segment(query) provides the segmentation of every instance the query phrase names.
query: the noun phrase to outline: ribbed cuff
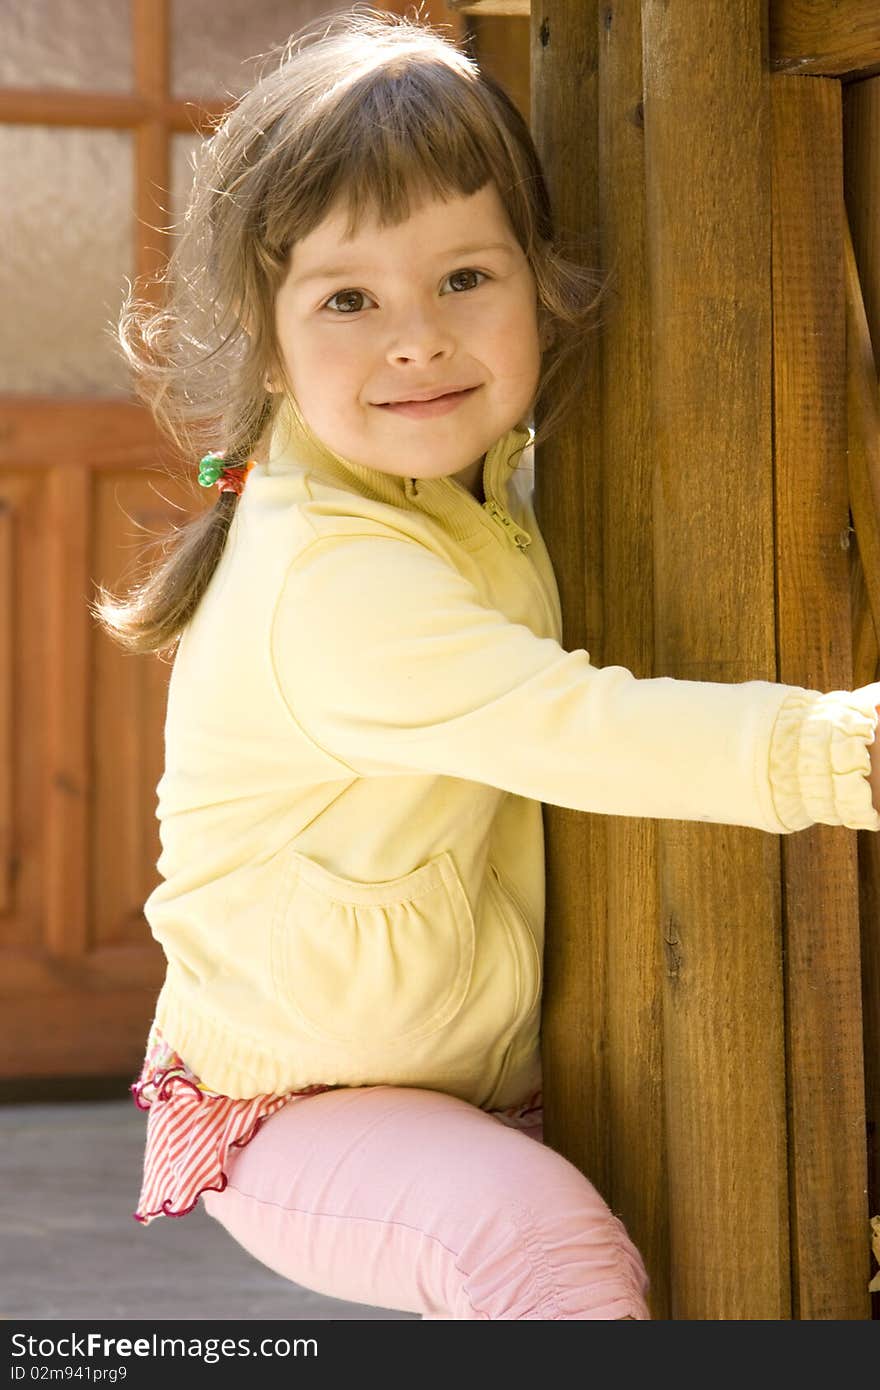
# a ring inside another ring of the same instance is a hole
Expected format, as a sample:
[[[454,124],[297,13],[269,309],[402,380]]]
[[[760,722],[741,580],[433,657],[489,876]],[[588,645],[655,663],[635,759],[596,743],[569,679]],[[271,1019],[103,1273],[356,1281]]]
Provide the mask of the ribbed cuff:
[[[880,702],[880,681],[853,691],[836,690],[827,693],[797,688],[782,704],[773,729],[768,759],[772,796],[778,817],[790,832],[818,823],[846,826],[855,829],[880,830],[880,814],[873,807],[869,777],[871,768],[869,748],[874,741]]]

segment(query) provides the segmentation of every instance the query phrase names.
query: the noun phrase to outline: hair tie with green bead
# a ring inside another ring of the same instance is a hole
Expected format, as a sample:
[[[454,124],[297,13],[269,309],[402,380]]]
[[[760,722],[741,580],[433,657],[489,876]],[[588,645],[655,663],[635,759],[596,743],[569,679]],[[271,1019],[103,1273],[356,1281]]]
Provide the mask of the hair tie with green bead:
[[[240,466],[227,466],[222,452],[209,452],[200,461],[198,479],[200,485],[206,487],[217,485],[220,491],[231,491],[237,494],[242,492],[247,476],[255,461],[251,460]]]

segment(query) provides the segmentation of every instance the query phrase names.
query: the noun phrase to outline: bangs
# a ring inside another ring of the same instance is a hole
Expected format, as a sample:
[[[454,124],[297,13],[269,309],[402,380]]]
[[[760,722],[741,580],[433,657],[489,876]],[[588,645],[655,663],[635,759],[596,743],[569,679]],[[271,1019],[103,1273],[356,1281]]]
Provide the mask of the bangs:
[[[490,124],[469,80],[443,64],[413,65],[398,75],[386,71],[371,74],[368,83],[356,85],[352,92],[353,105],[358,113],[334,181],[334,201],[348,210],[346,236],[353,236],[364,217],[371,213],[380,226],[393,226],[405,220],[425,201],[473,195],[496,175],[491,161]],[[485,126],[484,138],[475,138],[475,127]]]
[[[319,104],[307,123],[290,173],[295,169],[295,187],[275,186],[270,197],[274,207],[275,237],[286,246],[310,233],[333,208],[346,214],[345,238],[353,238],[365,219],[375,220],[381,228],[401,224],[426,201],[474,195],[493,178],[501,191],[515,183],[515,173],[497,125],[474,78],[444,62],[419,62],[401,68],[386,64],[359,76]]]

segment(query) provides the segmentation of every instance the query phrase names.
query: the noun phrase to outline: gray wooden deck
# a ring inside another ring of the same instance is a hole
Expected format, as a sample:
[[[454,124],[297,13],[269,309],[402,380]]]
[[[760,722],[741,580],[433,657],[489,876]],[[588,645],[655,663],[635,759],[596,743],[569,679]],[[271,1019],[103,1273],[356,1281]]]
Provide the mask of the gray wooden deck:
[[[181,1219],[160,1218],[145,1228],[131,1217],[139,1195],[146,1117],[130,1099],[0,1105],[0,1223],[3,1257],[0,1267],[0,1320],[175,1319],[313,1319],[419,1319],[419,1315],[333,1299],[295,1285],[260,1264],[199,1207]]]

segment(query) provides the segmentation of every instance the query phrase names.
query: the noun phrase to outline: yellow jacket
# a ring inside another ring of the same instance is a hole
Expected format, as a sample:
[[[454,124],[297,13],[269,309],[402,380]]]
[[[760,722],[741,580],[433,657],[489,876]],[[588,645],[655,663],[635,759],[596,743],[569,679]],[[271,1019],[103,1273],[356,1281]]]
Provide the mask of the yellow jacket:
[[[880,685],[828,693],[756,680],[738,684],[636,678],[622,666],[593,667],[587,651],[563,649],[558,589],[532,505],[532,452],[529,432],[516,427],[487,452],[483,505],[454,479],[412,480],[384,474],[335,456],[286,408],[278,419],[267,461],[252,468],[219,565],[176,653],[168,691],[165,770],[158,785],[162,880],[144,910],[169,962],[155,1017],[166,1038],[207,1086],[236,1098],[325,1084],[402,1084],[441,1089],[488,1109],[518,1104],[541,1083],[539,1036],[545,896],[542,801],[590,813],[731,823],[783,834],[820,822],[880,830],[867,779]]]

